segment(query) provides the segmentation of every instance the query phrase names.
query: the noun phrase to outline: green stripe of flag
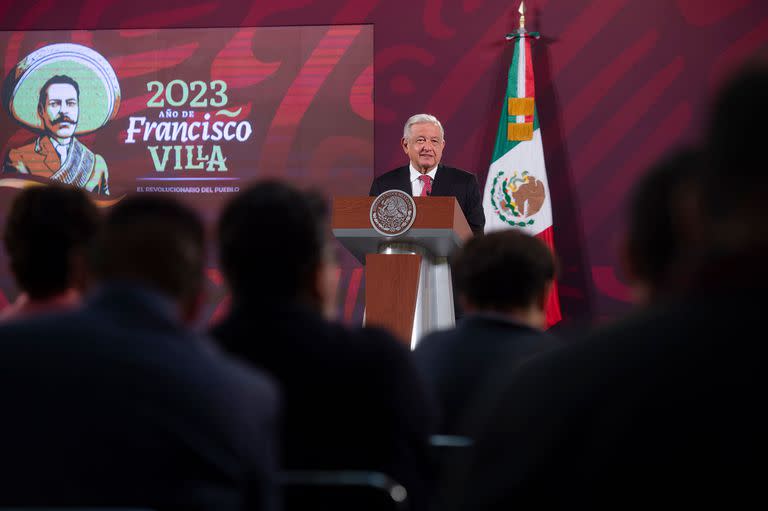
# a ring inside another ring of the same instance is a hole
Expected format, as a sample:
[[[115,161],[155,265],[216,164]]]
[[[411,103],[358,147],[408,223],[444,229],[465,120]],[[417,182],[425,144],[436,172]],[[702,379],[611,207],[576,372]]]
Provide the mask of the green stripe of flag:
[[[519,37],[515,42],[513,57],[508,73],[507,89],[505,97],[503,101],[499,125],[492,158],[492,163],[496,161],[522,141],[508,141],[508,122],[510,122],[510,117],[508,113],[508,99],[518,97],[518,70],[520,55],[520,45],[525,44],[525,38]],[[539,129],[539,122],[536,105],[534,107],[534,112],[533,131]]]

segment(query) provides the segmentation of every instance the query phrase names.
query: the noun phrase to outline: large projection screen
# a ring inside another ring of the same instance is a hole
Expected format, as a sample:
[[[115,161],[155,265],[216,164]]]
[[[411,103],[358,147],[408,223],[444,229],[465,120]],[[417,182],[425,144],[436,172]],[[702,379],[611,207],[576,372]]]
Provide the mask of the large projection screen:
[[[58,181],[85,188],[102,208],[108,208],[130,193],[172,193],[198,209],[211,229],[224,202],[253,181],[271,177],[286,179],[301,187],[319,189],[327,195],[366,195],[373,172],[373,27],[369,25],[240,28],[0,32],[4,81],[0,125],[3,171],[0,175],[0,220],[4,224],[11,200],[20,189]],[[38,108],[41,88],[54,76],[67,76],[78,84],[80,100],[78,119],[68,119],[78,149],[63,160],[45,155],[56,119],[42,119],[47,114]],[[361,268],[342,248],[338,250],[342,267],[338,275],[338,317],[357,322],[362,315]],[[210,298],[204,322],[212,321],[225,310],[227,299],[212,249],[208,271]],[[0,309],[17,295],[4,250],[0,247]],[[265,250],[280,251],[265,240]]]

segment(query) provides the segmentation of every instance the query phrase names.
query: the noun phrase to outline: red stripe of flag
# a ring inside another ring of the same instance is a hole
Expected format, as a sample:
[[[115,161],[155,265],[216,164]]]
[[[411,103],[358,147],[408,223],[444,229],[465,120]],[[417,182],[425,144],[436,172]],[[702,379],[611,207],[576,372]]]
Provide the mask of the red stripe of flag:
[[[535,88],[531,54],[532,45],[531,44],[531,37],[524,37],[522,42],[525,46],[525,97],[535,98]],[[528,115],[524,117],[526,123],[532,123],[534,119],[534,115]]]
[[[550,291],[545,307],[547,327],[548,328],[562,320],[558,289],[556,280],[555,280]],[[553,254],[555,254],[553,234],[553,228],[551,226],[535,236],[540,239],[549,247]]]

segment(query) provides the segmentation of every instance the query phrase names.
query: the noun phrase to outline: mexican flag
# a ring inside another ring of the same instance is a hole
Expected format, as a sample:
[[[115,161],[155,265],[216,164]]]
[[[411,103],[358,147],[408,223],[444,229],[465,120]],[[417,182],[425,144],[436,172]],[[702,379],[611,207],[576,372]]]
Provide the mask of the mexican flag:
[[[542,239],[554,253],[552,211],[538,116],[536,112],[534,78],[530,53],[532,40],[539,37],[537,33],[521,30],[506,36],[515,43],[513,58],[509,71],[506,95],[503,105],[492,159],[484,190],[485,232],[512,228],[521,229]],[[558,292],[555,284],[548,299],[546,312],[548,327],[562,320]]]

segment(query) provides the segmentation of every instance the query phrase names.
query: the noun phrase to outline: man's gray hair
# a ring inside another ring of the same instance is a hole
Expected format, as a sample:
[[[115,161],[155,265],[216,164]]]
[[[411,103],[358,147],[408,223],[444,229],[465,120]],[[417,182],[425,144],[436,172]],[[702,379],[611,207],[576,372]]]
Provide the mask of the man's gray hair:
[[[434,124],[440,128],[441,138],[444,138],[444,130],[439,120],[435,116],[428,114],[422,113],[411,116],[406,122],[404,127],[403,136],[404,139],[409,139],[411,130],[411,126],[415,124],[428,123]]]

